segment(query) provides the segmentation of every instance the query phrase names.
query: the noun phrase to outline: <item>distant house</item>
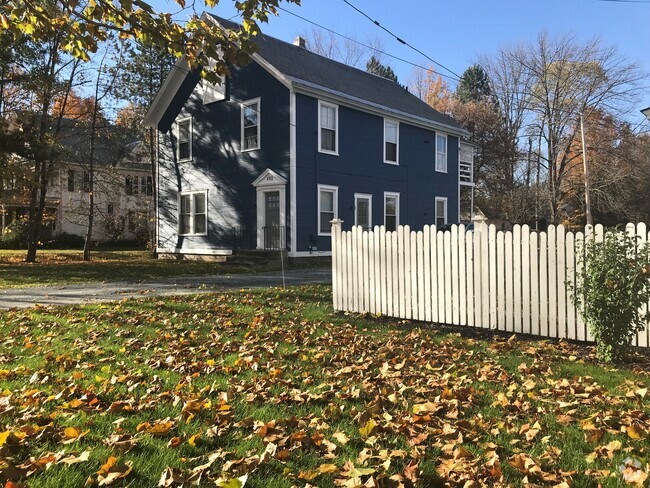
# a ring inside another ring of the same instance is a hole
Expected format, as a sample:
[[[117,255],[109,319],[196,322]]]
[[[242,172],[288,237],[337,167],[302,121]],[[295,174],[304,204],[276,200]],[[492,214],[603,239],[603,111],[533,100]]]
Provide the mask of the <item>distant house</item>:
[[[149,234],[153,215],[153,183],[150,166],[139,144],[134,138],[113,126],[102,130],[96,142],[94,173],[94,194],[95,214],[93,240],[104,241],[146,239]],[[89,204],[90,177],[89,166],[89,135],[87,127],[77,121],[66,119],[58,135],[60,163],[49,181],[44,222],[53,237],[64,233],[81,236],[86,235]],[[11,227],[15,221],[27,217],[29,210],[28,196],[18,171],[0,181],[0,233]]]
[[[258,38],[259,49],[248,66],[232,69],[232,76],[219,86],[206,83],[181,60],[171,72],[145,118],[145,125],[159,129],[157,184],[159,195],[157,204],[158,252],[164,254],[226,255],[239,248],[286,248],[293,257],[330,254],[330,221],[335,218],[344,219],[344,229],[356,224],[368,228],[384,224],[389,231],[404,223],[416,228],[432,223],[445,224],[459,221],[460,184],[472,184],[472,168],[459,165],[460,138],[467,134],[451,117],[441,114],[396,83],[309,52],[300,38],[293,45],[265,35]],[[237,26],[223,19],[206,14],[207,19],[229,29]]]

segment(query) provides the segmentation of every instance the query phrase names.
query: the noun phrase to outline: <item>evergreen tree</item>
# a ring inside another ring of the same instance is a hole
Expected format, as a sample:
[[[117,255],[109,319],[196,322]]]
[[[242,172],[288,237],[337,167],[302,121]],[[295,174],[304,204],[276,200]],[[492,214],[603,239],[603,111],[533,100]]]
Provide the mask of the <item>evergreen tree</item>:
[[[391,67],[383,64],[373,55],[368,61],[366,65],[366,71],[368,72],[395,82],[398,83],[398,77],[394,72]]]
[[[476,64],[465,70],[461,77],[456,90],[456,96],[461,102],[465,102],[475,101],[473,102],[486,101],[492,94],[488,75],[480,65]]]

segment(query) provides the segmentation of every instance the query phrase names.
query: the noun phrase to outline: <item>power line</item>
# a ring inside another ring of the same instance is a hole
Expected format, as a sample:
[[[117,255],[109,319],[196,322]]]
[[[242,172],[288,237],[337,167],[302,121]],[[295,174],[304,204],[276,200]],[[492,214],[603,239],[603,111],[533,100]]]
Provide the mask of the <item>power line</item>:
[[[421,55],[428,59],[428,60],[452,74],[457,78],[460,79],[460,75],[438,62],[419,49],[412,45],[408,42],[402,39],[388,29],[381,25],[379,21],[373,19],[367,14],[355,6],[347,0],[343,0],[344,4],[345,3],[372,22],[374,24],[379,27],[393,37],[399,42],[409,47]]]
[[[381,50],[340,33],[306,18],[293,12],[278,6],[277,8],[306,22],[342,38],[355,43],[366,48],[394,59],[399,61],[424,70],[428,72],[435,73],[452,81],[457,82],[459,81],[459,77],[453,77],[436,71],[405,59]]]

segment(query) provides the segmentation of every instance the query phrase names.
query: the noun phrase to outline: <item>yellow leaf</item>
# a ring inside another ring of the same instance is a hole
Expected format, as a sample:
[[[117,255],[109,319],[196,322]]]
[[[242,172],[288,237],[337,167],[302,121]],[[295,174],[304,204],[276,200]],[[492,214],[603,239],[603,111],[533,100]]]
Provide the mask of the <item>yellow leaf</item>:
[[[248,477],[248,474],[244,474],[244,475],[238,478],[234,478],[225,480],[217,481],[216,485],[221,488],[242,488],[244,487]]]
[[[316,471],[300,471],[298,475],[298,479],[303,479],[307,481],[310,481],[314,479],[320,475],[322,473],[320,473]]]
[[[6,431],[2,433],[0,433],[0,446],[3,446],[8,440],[11,435],[12,437],[12,432],[10,431]]]
[[[629,425],[626,429],[628,436],[632,439],[642,439],[644,436],[644,432],[639,429],[634,425]]]
[[[194,447],[196,447],[196,444],[201,441],[200,440],[201,433],[200,432],[196,434],[191,436],[188,440],[188,444],[189,444]]]
[[[364,437],[368,437],[372,434],[376,427],[375,423],[371,418],[364,426],[359,429],[360,434]]]
[[[336,440],[342,445],[346,445],[349,441],[349,437],[343,432],[340,431],[335,433],[332,437]]]
[[[329,474],[338,472],[338,467],[334,464],[323,464],[319,466],[318,471],[322,474]]]
[[[413,413],[419,415],[423,413],[429,413],[437,411],[438,407],[430,401],[421,404],[417,404],[413,406]]]

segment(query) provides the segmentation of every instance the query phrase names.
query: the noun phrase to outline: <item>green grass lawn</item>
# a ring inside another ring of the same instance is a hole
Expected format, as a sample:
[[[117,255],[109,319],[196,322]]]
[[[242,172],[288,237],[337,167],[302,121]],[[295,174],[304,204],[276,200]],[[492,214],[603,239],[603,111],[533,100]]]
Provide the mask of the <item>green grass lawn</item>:
[[[37,487],[82,487],[89,482],[136,487],[214,485],[241,486],[266,488],[300,486],[532,486],[615,487],[637,479],[639,487],[648,473],[650,421],[647,362],[616,369],[593,364],[591,347],[498,337],[462,336],[450,329],[420,328],[420,324],[381,318],[333,313],[329,286],[310,286],[279,290],[229,293],[168,299],[127,300],[116,304],[70,308],[38,308],[0,314],[0,486],[9,480]]]
[[[37,263],[24,263],[25,251],[16,251],[0,250],[0,288],[37,286],[112,281],[144,281],[183,276],[195,276],[215,274],[251,272],[251,268],[246,266],[205,261],[190,261],[158,260],[153,258],[150,251],[92,251],[92,261],[86,263],[82,259],[82,252],[77,250],[62,251],[58,250],[38,250]],[[269,265],[264,269],[274,269],[280,266]]]

